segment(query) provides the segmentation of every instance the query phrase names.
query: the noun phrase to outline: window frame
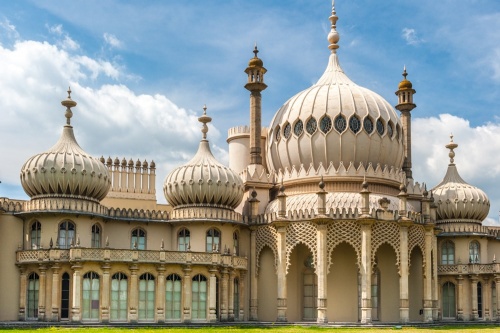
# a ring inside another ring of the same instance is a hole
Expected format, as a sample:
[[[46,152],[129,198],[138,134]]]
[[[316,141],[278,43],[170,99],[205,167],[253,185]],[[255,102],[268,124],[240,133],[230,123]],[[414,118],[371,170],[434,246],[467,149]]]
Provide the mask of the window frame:
[[[220,252],[221,233],[219,229],[213,227],[213,228],[208,229],[206,233],[206,245],[205,249],[207,253],[216,253]],[[216,248],[214,250],[214,244],[217,244]],[[210,249],[209,246],[209,238],[210,240]],[[217,242],[214,241],[217,239]],[[208,234],[213,233],[210,235]]]
[[[31,223],[30,232],[30,248],[33,250],[40,249],[41,241],[41,225],[40,221],[36,220]],[[35,242],[32,241],[35,239]]]
[[[478,241],[476,240],[472,240],[469,244],[469,263],[478,264],[480,263],[480,245]]]
[[[190,249],[190,229],[184,227],[180,229],[179,230],[177,234],[177,247],[178,251],[189,251]]]
[[[131,239],[130,237],[131,242],[130,243],[131,249],[136,250],[146,250],[147,248],[147,233],[144,229],[140,227],[137,227],[132,230],[130,234]],[[138,235],[134,236],[134,234],[136,231]],[[141,238],[143,239],[143,243],[140,242]],[[135,241],[137,242],[135,245]],[[140,234],[142,233],[143,235]]]
[[[60,249],[68,249],[72,247],[73,241],[75,241],[76,233],[76,225],[73,221],[69,220],[65,220],[58,224],[58,240],[57,244]],[[71,231],[73,232],[72,236],[69,236],[70,232]],[[64,231],[64,236],[62,236],[61,231]],[[72,226],[72,229],[69,227]],[[63,228],[64,225],[64,230]]]
[[[441,245],[441,264],[444,265],[454,265],[455,263],[455,245],[453,241],[449,240],[445,240]]]
[[[101,248],[102,240],[102,229],[100,225],[101,224],[96,223],[92,225],[91,230],[91,248]],[[95,232],[95,229],[97,229],[97,232]],[[97,238],[96,236],[97,234]]]

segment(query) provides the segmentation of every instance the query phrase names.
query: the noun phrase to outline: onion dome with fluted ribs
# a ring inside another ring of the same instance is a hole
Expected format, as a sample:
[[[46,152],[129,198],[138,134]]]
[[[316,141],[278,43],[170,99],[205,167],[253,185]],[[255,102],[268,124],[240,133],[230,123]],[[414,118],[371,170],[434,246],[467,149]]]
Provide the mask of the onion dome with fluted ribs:
[[[437,208],[437,223],[456,222],[464,222],[481,223],[488,215],[490,207],[490,201],[486,194],[480,189],[465,182],[459,174],[454,161],[455,154],[453,150],[459,146],[453,142],[453,136],[451,136],[451,142],[446,147],[451,150],[449,154],[450,160],[446,174],[443,180],[435,187],[432,190]]]
[[[212,119],[206,115],[206,107],[204,107],[204,112],[203,116],[199,117],[199,121],[203,124],[202,128],[203,138],[200,143],[198,150],[194,157],[186,164],[175,169],[167,176],[164,182],[164,193],[167,200],[175,209],[193,206],[206,206],[233,210],[242,201],[244,190],[243,182],[237,173],[217,161],[211,152],[209,142],[206,138],[206,134],[208,131],[207,123]]]
[[[77,103],[71,99],[71,90],[68,90],[68,98],[60,103],[67,108],[65,115],[67,120],[59,140],[54,146],[45,152],[36,155],[28,159],[23,166],[20,173],[21,183],[26,193],[33,199],[56,197],[70,197],[98,202],[104,198],[110,189],[111,181],[107,167],[97,158],[92,157],[78,145],[70,121],[72,114],[71,110]]]
[[[375,169],[377,165],[393,167],[397,170],[402,167],[404,157],[402,124],[394,108],[380,95],[356,84],[346,75],[340,65],[337,54],[339,35],[336,29],[337,18],[334,7],[330,19],[332,25],[328,38],[331,52],[327,68],[316,84],[290,98],[276,113],[270,125],[267,146],[267,159],[269,168],[276,171],[294,168],[298,170],[302,167],[308,170],[311,166],[317,170],[320,164],[327,169],[331,163],[337,169],[341,163],[347,167],[352,163],[356,168],[362,163],[366,168],[371,163]]]

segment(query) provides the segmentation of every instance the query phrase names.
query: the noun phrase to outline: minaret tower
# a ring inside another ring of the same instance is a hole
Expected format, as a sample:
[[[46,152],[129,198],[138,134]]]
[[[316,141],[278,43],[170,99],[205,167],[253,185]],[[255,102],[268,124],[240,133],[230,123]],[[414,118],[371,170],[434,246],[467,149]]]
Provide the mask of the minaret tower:
[[[416,92],[412,87],[412,83],[406,78],[407,76],[406,65],[402,74],[404,78],[398,85],[398,89],[395,93],[398,97],[398,103],[395,107],[401,112],[401,118],[403,129],[403,135],[404,151],[405,157],[403,165],[403,170],[406,174],[407,179],[413,179],[412,175],[411,140],[411,112],[416,106],[413,102],[413,96]]]
[[[245,72],[248,76],[248,80],[245,86],[246,89],[250,91],[250,164],[258,165],[262,165],[261,138],[261,91],[265,90],[267,86],[264,82],[264,75],[267,71],[263,66],[262,60],[257,57],[258,50],[256,45],[254,51],[254,57],[250,60]]]

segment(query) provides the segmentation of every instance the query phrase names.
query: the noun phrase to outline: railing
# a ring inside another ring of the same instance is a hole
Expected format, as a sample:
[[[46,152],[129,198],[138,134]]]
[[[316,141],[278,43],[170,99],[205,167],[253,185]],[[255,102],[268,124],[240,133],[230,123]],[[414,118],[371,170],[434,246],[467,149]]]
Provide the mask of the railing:
[[[438,265],[438,275],[448,275],[477,274],[483,274],[500,273],[500,263],[492,263],[488,264],[465,264],[443,265]]]
[[[244,257],[234,256],[217,253],[191,252],[167,251],[134,250],[122,249],[98,248],[82,248],[76,247],[69,249],[50,249],[28,250],[16,251],[16,258],[17,264],[49,264],[55,262],[78,262],[82,261],[89,262],[144,263],[171,264],[215,265],[231,267],[237,269],[247,270],[248,259]]]

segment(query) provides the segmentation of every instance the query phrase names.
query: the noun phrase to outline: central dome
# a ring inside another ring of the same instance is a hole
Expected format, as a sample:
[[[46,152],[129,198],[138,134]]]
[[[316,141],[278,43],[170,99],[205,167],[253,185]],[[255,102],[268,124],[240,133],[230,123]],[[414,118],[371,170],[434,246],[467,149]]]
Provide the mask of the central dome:
[[[367,166],[371,163],[375,169],[378,164],[401,169],[404,158],[403,137],[401,121],[393,107],[381,96],[356,84],[348,78],[340,66],[336,52],[339,36],[335,29],[336,16],[334,12],[331,17],[332,23],[332,31],[328,36],[332,53],[326,70],[316,84],[290,98],[276,113],[271,123],[268,137],[267,156],[270,169],[275,171],[303,167],[307,169],[312,165],[316,170],[320,164],[326,168],[332,163],[336,169],[342,163],[347,167],[352,163],[356,168],[361,164]]]

